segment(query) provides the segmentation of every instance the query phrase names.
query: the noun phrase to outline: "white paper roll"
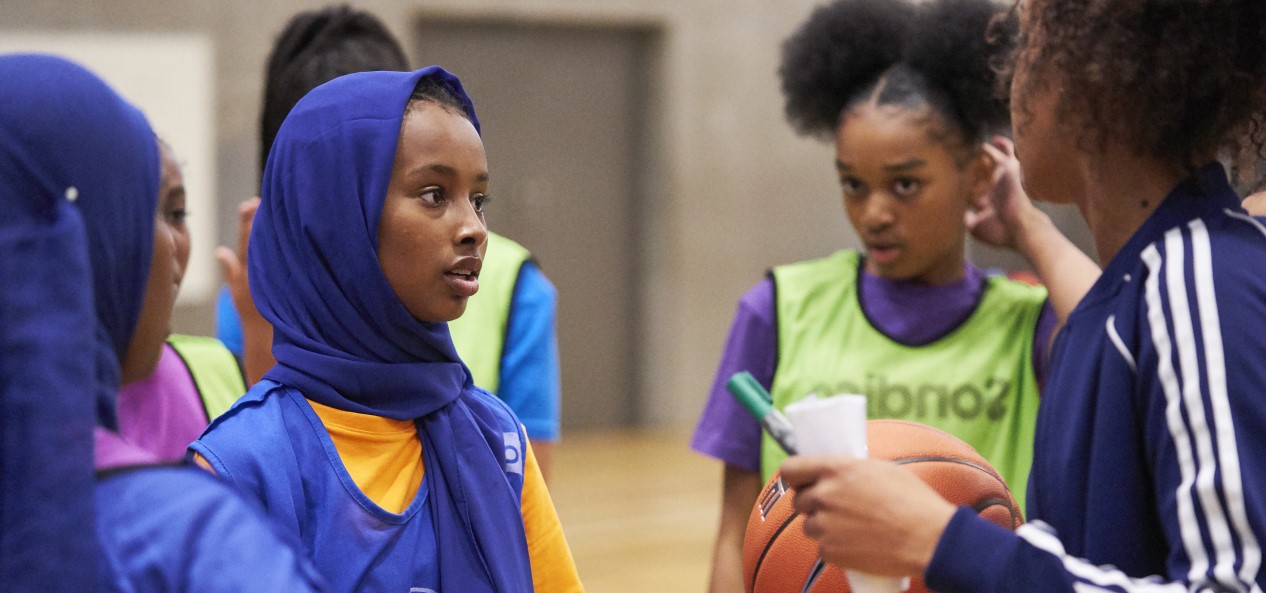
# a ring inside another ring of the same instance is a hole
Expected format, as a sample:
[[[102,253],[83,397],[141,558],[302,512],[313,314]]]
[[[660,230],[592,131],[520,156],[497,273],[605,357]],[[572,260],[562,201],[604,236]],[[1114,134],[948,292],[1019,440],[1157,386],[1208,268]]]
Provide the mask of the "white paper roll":
[[[800,455],[838,455],[859,458],[867,458],[867,404],[865,395],[843,394],[824,398],[813,395],[787,406],[784,413],[795,430]],[[852,591],[856,593],[900,593],[909,588],[909,578],[877,576],[853,571],[845,571]]]
[[[795,429],[799,453],[805,455],[841,455],[864,459],[867,455],[866,410],[866,397],[862,395],[843,394],[824,398],[813,395],[785,407],[785,414]]]

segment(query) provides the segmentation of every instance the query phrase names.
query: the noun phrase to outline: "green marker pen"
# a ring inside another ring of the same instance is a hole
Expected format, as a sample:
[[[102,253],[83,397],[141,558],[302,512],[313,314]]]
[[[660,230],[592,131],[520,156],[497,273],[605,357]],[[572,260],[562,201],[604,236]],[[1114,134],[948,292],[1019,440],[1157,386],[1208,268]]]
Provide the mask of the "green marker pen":
[[[748,371],[741,371],[731,376],[727,383],[728,390],[749,412],[780,447],[789,455],[797,455],[795,434],[791,424],[772,404],[772,397]]]

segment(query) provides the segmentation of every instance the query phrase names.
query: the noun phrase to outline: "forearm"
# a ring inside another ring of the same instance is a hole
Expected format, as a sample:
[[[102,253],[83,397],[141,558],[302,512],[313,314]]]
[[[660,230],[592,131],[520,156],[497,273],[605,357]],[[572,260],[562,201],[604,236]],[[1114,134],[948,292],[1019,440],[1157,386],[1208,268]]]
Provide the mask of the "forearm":
[[[243,365],[249,387],[262,379],[265,373],[275,365],[276,361],[271,352],[271,347],[273,336],[273,330],[270,324],[256,311],[252,304],[251,311],[256,319],[249,319],[246,313],[242,313],[243,361]]]
[[[1024,215],[1022,228],[1017,234],[1017,249],[1030,263],[1048,291],[1051,303],[1061,326],[1078,303],[1100,276],[1101,271],[1094,261],[1063,235],[1046,214],[1033,207]]]
[[[714,548],[713,561],[709,582],[709,593],[738,593],[744,591],[743,566],[743,543],[749,516],[762,487],[759,474],[726,464],[723,481],[723,497],[720,522]]]

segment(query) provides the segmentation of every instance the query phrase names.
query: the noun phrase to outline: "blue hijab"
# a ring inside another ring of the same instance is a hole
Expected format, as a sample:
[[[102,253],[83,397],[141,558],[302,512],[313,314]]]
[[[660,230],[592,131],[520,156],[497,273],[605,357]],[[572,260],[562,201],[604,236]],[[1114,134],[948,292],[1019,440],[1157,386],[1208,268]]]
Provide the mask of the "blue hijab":
[[[159,162],[155,138],[143,116],[90,72],[64,59],[35,55],[0,55],[0,203],[0,582],[13,591],[89,591],[97,589],[94,514],[93,425],[115,426],[114,405],[119,384],[119,363],[138,319],[147,276],[158,190]]]
[[[469,399],[489,396],[473,386],[471,375],[456,353],[446,324],[422,322],[413,317],[395,295],[377,261],[378,229],[406,104],[418,81],[426,77],[442,82],[458,97],[478,130],[473,106],[456,77],[435,66],[412,72],[366,72],[340,77],[313,90],[294,107],[280,129],[265,167],[261,204],[254,220],[250,242],[249,283],[257,307],[274,328],[273,352],[278,363],[265,377],[297,389],[313,401],[343,410],[417,422],[426,460],[426,482],[436,521],[442,591],[531,591],[532,583],[518,499],[505,478],[500,447],[489,447],[494,439]]]

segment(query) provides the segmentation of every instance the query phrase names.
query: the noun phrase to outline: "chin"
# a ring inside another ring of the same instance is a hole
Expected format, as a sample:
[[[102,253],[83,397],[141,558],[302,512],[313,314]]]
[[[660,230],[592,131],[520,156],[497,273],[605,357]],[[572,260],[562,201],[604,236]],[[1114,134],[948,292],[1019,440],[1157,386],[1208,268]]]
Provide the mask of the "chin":
[[[443,306],[432,309],[432,314],[426,317],[419,317],[419,319],[423,319],[427,321],[447,323],[454,321],[461,317],[466,312],[466,301],[463,299],[460,305],[446,304]]]

